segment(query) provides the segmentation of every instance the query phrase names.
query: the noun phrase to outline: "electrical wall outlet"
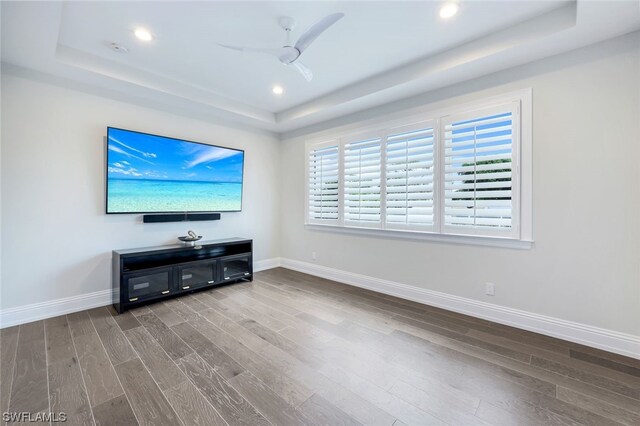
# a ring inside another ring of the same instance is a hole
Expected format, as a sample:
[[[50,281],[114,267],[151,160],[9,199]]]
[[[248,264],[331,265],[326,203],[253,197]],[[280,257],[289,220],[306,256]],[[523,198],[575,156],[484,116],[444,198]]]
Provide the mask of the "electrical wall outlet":
[[[495,294],[495,287],[493,283],[485,283],[485,294],[490,296],[494,296]]]
[[[314,261],[316,261],[316,253],[314,250],[311,254],[311,259]]]

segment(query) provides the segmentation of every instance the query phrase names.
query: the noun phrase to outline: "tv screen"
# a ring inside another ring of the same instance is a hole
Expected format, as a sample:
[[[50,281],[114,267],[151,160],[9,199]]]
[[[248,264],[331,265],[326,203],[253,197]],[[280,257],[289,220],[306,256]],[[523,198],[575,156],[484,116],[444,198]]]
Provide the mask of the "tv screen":
[[[107,214],[138,213],[199,212],[228,212],[241,210],[242,198],[244,151],[110,127],[107,130],[107,183],[106,210]]]

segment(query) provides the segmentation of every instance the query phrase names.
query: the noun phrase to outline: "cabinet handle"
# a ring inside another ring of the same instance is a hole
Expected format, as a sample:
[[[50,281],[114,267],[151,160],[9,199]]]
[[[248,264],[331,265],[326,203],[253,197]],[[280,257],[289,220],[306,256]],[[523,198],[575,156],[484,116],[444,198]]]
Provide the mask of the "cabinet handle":
[[[136,301],[139,299],[136,297],[134,298],[130,298],[129,301],[132,302]]]
[[[248,272],[244,273],[245,276],[250,275],[250,274],[251,273]]]
[[[212,284],[216,281],[212,280],[207,282],[209,283],[207,284]]]
[[[166,291],[162,291],[162,294],[167,294],[171,291],[167,290]]]
[[[228,280],[230,279],[230,277],[226,277],[223,279]]]
[[[185,289],[189,289],[191,287],[189,286],[184,286],[181,288]]]

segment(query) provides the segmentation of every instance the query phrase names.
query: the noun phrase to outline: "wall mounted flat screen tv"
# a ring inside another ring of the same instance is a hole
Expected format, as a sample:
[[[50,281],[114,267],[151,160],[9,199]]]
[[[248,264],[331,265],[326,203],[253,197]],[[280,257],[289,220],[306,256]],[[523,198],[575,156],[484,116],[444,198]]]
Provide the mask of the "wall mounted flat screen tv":
[[[224,212],[241,211],[242,204],[244,151],[116,128],[107,127],[107,144],[106,167],[107,173],[106,214],[194,212]]]

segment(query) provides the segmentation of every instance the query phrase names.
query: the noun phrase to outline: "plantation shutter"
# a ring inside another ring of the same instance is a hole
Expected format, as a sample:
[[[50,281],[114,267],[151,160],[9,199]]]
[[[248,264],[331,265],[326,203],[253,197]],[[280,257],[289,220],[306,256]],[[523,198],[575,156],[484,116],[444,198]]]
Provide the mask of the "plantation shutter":
[[[368,227],[380,227],[381,223],[381,137],[363,140],[346,143],[344,147],[344,225]]]
[[[517,104],[506,104],[501,107],[479,110],[475,112],[446,117],[443,121],[444,141],[444,232],[450,233],[501,236],[513,236],[517,229],[514,219],[515,215],[514,167],[517,167],[516,144],[513,139],[517,137],[516,115],[517,117]]]
[[[308,203],[308,217],[309,223],[326,223],[337,222],[339,218],[339,148],[337,142],[330,144],[324,144],[314,147],[309,151],[308,160],[308,192],[309,196]]]
[[[434,225],[434,132],[433,125],[431,122],[392,130],[385,143],[386,157],[386,206],[385,217],[387,229],[399,229],[432,230]]]

